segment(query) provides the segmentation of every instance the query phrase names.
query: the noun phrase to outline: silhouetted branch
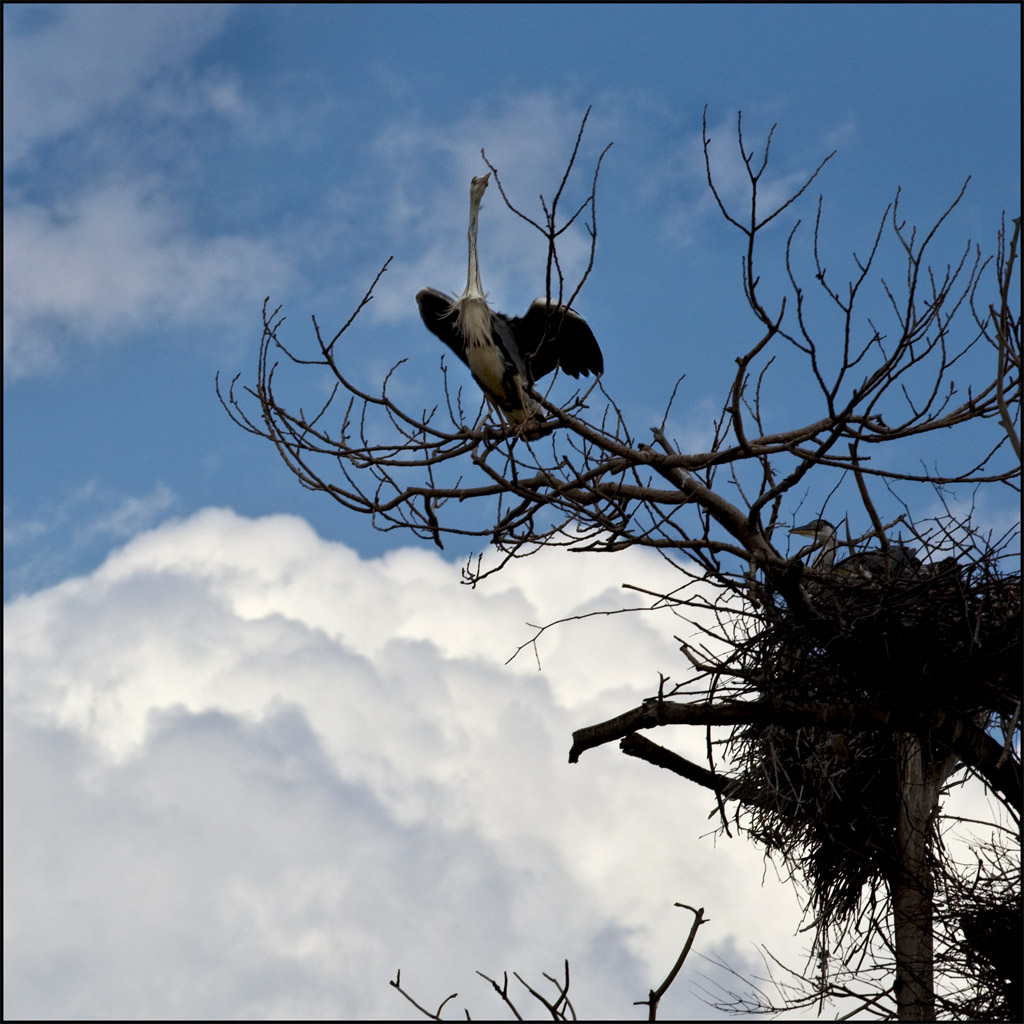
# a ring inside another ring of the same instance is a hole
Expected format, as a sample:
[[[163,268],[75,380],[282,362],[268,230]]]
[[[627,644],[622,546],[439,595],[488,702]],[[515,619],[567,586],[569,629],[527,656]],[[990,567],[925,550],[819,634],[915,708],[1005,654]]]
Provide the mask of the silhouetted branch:
[[[760,152],[735,125],[748,192],[734,209],[715,179],[706,111],[702,134],[708,187],[725,222],[739,232],[740,286],[750,317],[749,337],[717,339],[732,359],[703,451],[686,451],[668,434],[669,413],[689,398],[679,366],[665,367],[665,406],[658,425],[635,426],[606,378],[556,401],[552,389],[533,395],[539,412],[517,427],[492,420],[469,375],[441,364],[434,405],[412,410],[392,397],[403,393],[405,360],[369,384],[358,380],[342,338],[371,299],[386,262],[347,321],[327,339],[315,317],[308,349],[285,342],[282,310],[265,300],[255,382],[217,390],[225,410],[244,431],[270,441],[300,483],[369,518],[381,531],[402,530],[442,548],[446,538],[471,538],[493,548],[493,561],[469,557],[462,579],[473,587],[512,561],[553,546],[605,554],[637,546],[657,550],[680,572],[668,594],[633,586],[688,625],[679,642],[689,673],[637,707],[574,733],[570,760],[608,741],[713,793],[725,828],[727,805],[739,826],[805,884],[817,977],[784,980],[784,1009],[850,999],[863,1014],[928,1014],[932,1008],[1007,1006],[989,992],[950,994],[908,969],[907,928],[916,929],[918,962],[954,974],[989,957],[977,978],[997,976],[984,935],[967,952],[952,953],[959,922],[939,912],[944,886],[953,892],[960,868],[942,846],[941,830],[952,822],[938,802],[938,790],[977,777],[1016,822],[1021,808],[1019,526],[986,533],[976,523],[974,509],[991,484],[1020,489],[1021,342],[1017,288],[1020,218],[1001,230],[992,256],[967,240],[942,259],[936,250],[969,184],[921,231],[904,220],[901,189],[872,224],[848,271],[831,271],[823,242],[824,200],[818,197],[812,229],[794,215],[832,153],[784,197],[764,205],[773,125]],[[560,213],[582,150],[588,108],[551,201],[540,196],[541,217],[513,205],[496,167],[487,162],[508,208],[546,239],[545,288],[549,302],[575,303],[594,265],[597,236],[597,186],[606,146],[596,158],[588,195],[565,216]],[[824,497],[813,516],[838,523],[827,562],[820,542],[792,555],[788,527],[801,520],[811,481]],[[642,730],[685,726],[706,730],[706,768],[639,734]],[[567,282],[557,246],[575,224],[589,233],[590,257],[575,283]],[[795,217],[778,239],[783,293],[769,296],[762,280],[766,226]],[[570,1013],[567,970],[551,1000],[519,980],[551,1015]],[[858,958],[880,971],[877,987],[868,991],[847,964]],[[309,375],[311,406],[285,397],[295,376]],[[514,1013],[507,976],[494,989]],[[559,314],[550,311],[545,338],[562,330]],[[905,908],[916,900],[927,919],[914,924]],[[869,303],[870,286],[880,286],[881,302]],[[550,623],[519,648],[535,645]]]

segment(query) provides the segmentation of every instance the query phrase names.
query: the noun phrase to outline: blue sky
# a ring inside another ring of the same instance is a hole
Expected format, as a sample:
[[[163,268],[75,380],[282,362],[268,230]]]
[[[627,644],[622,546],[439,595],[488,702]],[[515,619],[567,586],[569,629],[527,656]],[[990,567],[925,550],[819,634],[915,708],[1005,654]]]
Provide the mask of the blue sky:
[[[371,525],[297,485],[271,448],[232,426],[214,396],[214,374],[253,376],[264,295],[285,307],[289,343],[308,344],[311,320],[340,326],[387,257],[394,262],[345,342],[355,377],[372,383],[407,356],[400,385],[414,408],[430,403],[439,386],[438,342],[421,327],[413,296],[424,284],[457,293],[465,282],[465,195],[484,148],[524,206],[555,189],[582,114],[591,105],[577,194],[604,145],[596,268],[577,302],[605,350],[606,382],[640,435],[659,421],[676,375],[688,375],[670,426],[684,447],[703,448],[739,354],[756,334],[740,292],[740,238],[723,223],[706,191],[699,133],[705,104],[724,195],[741,200],[734,130],[738,109],[752,142],[777,122],[769,180],[781,192],[838,150],[803,203],[766,238],[765,288],[781,287],[772,256],[797,217],[807,229],[821,192],[830,268],[847,275],[898,186],[907,219],[929,227],[970,175],[969,191],[936,240],[936,263],[955,261],[969,237],[991,250],[1001,214],[1020,212],[1019,8],[1014,5],[418,5],[10,5],[4,6],[5,679],[12,743],[38,771],[17,794],[28,895],[6,910],[18,975],[4,995],[14,1016],[173,1016],[118,969],[128,951],[140,978],[189,977],[189,927],[173,911],[228,901],[200,930],[221,941],[259,934],[239,959],[196,951],[209,983],[184,985],[176,1012],[230,1017],[402,1013],[377,961],[344,978],[330,966],[346,948],[382,949],[381,963],[412,970],[423,944],[392,954],[403,920],[451,937],[474,918],[472,942],[439,942],[417,969],[447,995],[479,969],[521,968],[534,952],[548,971],[564,957],[613,965],[591,984],[616,1014],[655,982],[677,922],[651,923],[675,900],[714,903],[716,851],[691,854],[709,895],[689,893],[667,853],[646,867],[662,884],[652,904],[615,885],[635,849],[602,844],[615,818],[555,836],[547,816],[512,799],[499,825],[473,776],[514,794],[516,770],[450,754],[487,730],[496,708],[536,729],[525,745],[550,769],[532,779],[531,802],[568,773],[566,800],[627,815],[660,786],[694,813],[675,827],[686,844],[707,830],[704,800],[600,753],[571,772],[563,766],[571,728],[615,714],[650,692],[658,669],[680,671],[670,625],[637,625],[607,649],[601,680],[572,662],[575,639],[554,640],[542,667],[503,667],[537,618],[614,601],[623,578],[660,578],[656,560],[573,562],[575,588],[552,595],[540,564],[470,600],[457,583],[463,551],[437,552]],[[493,305],[515,314],[542,292],[543,246],[489,192],[481,220],[481,271]],[[343,821],[358,822],[354,876],[336,877],[338,855],[299,863],[286,844],[240,872],[241,835],[261,836],[293,774],[307,781],[288,812],[295,835],[347,850]],[[138,850],[138,934],[101,885],[105,834]],[[791,892],[761,890],[758,857],[730,852],[752,877],[746,895],[791,937],[800,916]],[[722,906],[714,948],[745,963],[762,934]],[[175,780],[194,759],[239,782],[234,795]],[[800,385],[782,375],[770,395],[773,416],[808,413]],[[215,852],[204,858],[173,834],[172,816],[185,805]],[[585,920],[563,934],[544,914],[545,885]],[[145,879],[184,873],[199,880],[176,900],[154,895]],[[983,499],[984,521],[1000,528],[1017,514],[1014,498]],[[49,821],[71,809],[73,843],[51,851]],[[221,808],[240,798],[252,813],[225,839]],[[35,896],[53,886],[56,871],[66,900],[41,918]],[[663,843],[658,824],[636,814],[639,850]],[[581,233],[566,238],[567,263],[578,269],[585,248]],[[245,995],[251,968],[264,971],[264,1003]],[[446,861],[477,882],[445,889]],[[414,689],[429,677],[446,692],[434,705]],[[335,912],[320,919],[316,884],[329,890]],[[337,591],[319,566],[334,564],[350,584]],[[338,701],[368,725],[339,727]],[[172,921],[180,942],[144,942]],[[816,509],[833,482],[824,479],[805,498]],[[386,936],[364,926],[373,917],[396,923]],[[675,1013],[698,1012],[682,985]],[[419,885],[396,886],[410,863]],[[934,498],[911,494],[924,515]]]

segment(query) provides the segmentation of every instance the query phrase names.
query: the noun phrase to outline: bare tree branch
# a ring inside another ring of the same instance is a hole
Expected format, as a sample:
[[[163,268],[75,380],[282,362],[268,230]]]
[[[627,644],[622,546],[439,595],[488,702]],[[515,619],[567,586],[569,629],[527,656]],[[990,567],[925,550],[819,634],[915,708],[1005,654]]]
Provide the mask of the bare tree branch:
[[[552,390],[532,395],[538,410],[528,424],[494,423],[474,390],[463,391],[442,360],[435,405],[416,411],[396,401],[406,368],[400,359],[380,381],[358,381],[342,342],[388,266],[385,262],[348,321],[328,338],[313,318],[313,341],[305,350],[285,341],[282,310],[265,301],[255,382],[217,390],[224,409],[243,430],[270,441],[301,484],[370,519],[378,529],[406,531],[439,547],[452,537],[491,546],[494,558],[470,557],[462,576],[473,587],[517,558],[551,547],[606,554],[634,547],[654,549],[680,572],[668,594],[633,586],[687,625],[679,644],[689,673],[634,708],[574,733],[570,758],[615,739],[624,751],[710,791],[725,829],[733,822],[805,885],[815,976],[772,974],[786,1010],[848,999],[864,1014],[922,1020],[953,1007],[1020,1013],[992,987],[1005,967],[989,937],[1014,910],[1012,891],[988,907],[970,895],[963,867],[944,847],[943,829],[956,823],[939,804],[940,793],[977,778],[1002,813],[1019,823],[1021,810],[1019,526],[988,532],[977,524],[973,506],[1004,487],[1020,490],[1021,342],[1017,288],[1020,218],[999,231],[994,254],[967,240],[940,254],[968,182],[925,229],[906,222],[899,189],[868,232],[846,282],[826,256],[824,200],[818,197],[812,229],[794,215],[832,153],[783,198],[765,206],[773,125],[760,152],[735,125],[748,191],[734,210],[716,181],[706,111],[701,130],[708,187],[725,222],[739,233],[740,286],[750,317],[749,336],[735,344],[706,451],[686,452],[669,436],[670,413],[686,396],[686,380],[671,366],[661,422],[636,428],[606,379],[556,402]],[[567,216],[560,213],[583,155],[586,111],[558,185],[534,215],[513,203],[496,167],[485,160],[509,209],[545,238],[546,339],[557,336],[588,278],[597,252],[597,184],[607,146],[595,156],[588,194]],[[695,726],[705,729],[707,766],[696,764],[639,732]],[[812,481],[829,539],[791,555],[787,529],[800,521]],[[589,257],[575,281],[568,281],[557,245],[582,224],[590,240]],[[794,218],[778,239],[783,291],[770,297],[761,276],[773,224]],[[526,988],[556,1020],[569,1011],[567,970],[552,999]],[[1010,871],[1002,848],[983,862],[978,878],[996,882]],[[290,398],[293,381],[308,375],[310,407]],[[773,1007],[766,993],[735,1000],[733,1008]],[[876,971],[874,989],[861,984],[855,961]],[[494,989],[514,1013],[507,976]],[[802,402],[784,401],[797,382]]]

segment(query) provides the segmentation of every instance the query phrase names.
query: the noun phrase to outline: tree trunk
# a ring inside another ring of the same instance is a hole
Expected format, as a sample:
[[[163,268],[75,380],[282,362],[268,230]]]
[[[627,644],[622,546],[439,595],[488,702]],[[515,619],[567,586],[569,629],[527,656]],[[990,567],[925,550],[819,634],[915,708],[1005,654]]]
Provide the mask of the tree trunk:
[[[900,803],[897,828],[897,858],[891,886],[894,926],[895,958],[895,993],[900,1021],[935,1021],[933,981],[933,930],[932,911],[933,881],[927,855],[927,827],[933,805],[928,799],[922,745],[918,737],[911,734],[897,736],[898,763],[900,772]]]
[[[932,764],[919,736],[899,733],[896,737],[900,795],[897,834],[896,862],[891,881],[895,953],[895,991],[899,1021],[932,1021],[936,1020],[933,972],[933,905],[934,887],[929,851],[929,831],[931,819],[937,808],[940,787],[958,763],[954,756]]]

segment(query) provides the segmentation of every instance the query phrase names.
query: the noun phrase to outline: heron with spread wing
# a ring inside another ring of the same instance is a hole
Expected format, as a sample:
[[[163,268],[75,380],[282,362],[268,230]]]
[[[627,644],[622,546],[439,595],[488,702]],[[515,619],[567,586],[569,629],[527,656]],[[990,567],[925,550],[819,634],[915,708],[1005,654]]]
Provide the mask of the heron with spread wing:
[[[477,238],[480,203],[489,181],[490,174],[473,178],[470,189],[469,258],[466,289],[457,300],[432,288],[423,288],[416,296],[423,323],[467,365],[490,405],[512,424],[524,424],[541,410],[529,393],[534,383],[557,367],[574,378],[603,373],[603,355],[589,326],[573,309],[537,298],[523,317],[509,317],[490,308],[482,288],[477,255]]]

